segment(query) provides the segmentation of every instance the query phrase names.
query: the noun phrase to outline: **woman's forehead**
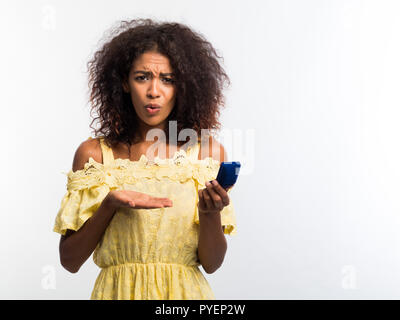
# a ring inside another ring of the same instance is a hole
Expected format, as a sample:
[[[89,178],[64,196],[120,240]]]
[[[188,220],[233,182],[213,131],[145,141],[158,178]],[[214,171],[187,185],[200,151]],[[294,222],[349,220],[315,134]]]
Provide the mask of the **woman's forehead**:
[[[157,72],[157,73],[162,72],[172,72],[170,63],[169,58],[165,56],[158,53],[150,52],[146,52],[141,55],[134,61],[133,66],[134,69]]]

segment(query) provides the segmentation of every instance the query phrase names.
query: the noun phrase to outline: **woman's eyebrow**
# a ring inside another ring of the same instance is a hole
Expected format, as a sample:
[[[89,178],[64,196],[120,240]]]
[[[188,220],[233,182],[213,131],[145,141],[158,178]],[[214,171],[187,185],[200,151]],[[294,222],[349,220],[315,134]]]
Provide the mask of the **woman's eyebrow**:
[[[138,71],[134,71],[133,74],[142,73],[146,75],[150,75],[151,73],[151,72],[140,70],[136,70]],[[160,73],[161,76],[172,76],[175,74],[171,73]]]

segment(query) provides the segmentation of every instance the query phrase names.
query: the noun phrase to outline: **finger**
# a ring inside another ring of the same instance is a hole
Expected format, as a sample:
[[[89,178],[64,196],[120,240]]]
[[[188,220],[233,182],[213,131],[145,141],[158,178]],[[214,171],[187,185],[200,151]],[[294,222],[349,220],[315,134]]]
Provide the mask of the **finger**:
[[[229,201],[229,196],[226,190],[219,184],[217,180],[212,180],[212,182],[213,190],[217,192],[221,198],[222,200],[223,205],[225,206],[229,205],[230,199]]]
[[[199,209],[204,210],[209,210],[208,204],[204,196],[204,195],[207,190],[206,189],[202,189],[200,190],[199,191],[200,207]]]
[[[198,191],[199,197],[198,208],[201,210],[206,210],[207,208],[207,206],[204,200],[203,191],[205,189],[202,189]]]
[[[218,210],[222,210],[224,206],[221,196],[214,190],[214,187],[211,183],[207,182],[206,185],[207,190],[209,193],[211,197],[213,205],[214,208]]]
[[[148,200],[137,199],[135,202],[136,202],[136,207],[149,209],[154,208],[162,208],[163,206],[163,204],[158,202],[159,201],[150,200],[152,199]]]
[[[167,198],[157,198],[153,199],[153,201],[154,203],[162,205],[164,207],[172,207],[172,205],[173,205],[171,200]]]
[[[157,198],[157,200],[165,206],[173,206],[173,204],[172,200],[171,200],[168,198]]]
[[[162,198],[156,197],[152,197],[150,200],[153,202],[151,203],[162,204],[164,206],[172,207],[171,206],[173,205],[172,201],[168,198]]]
[[[198,205],[200,210],[207,210],[207,205],[204,198],[204,189],[202,189],[198,191],[199,197],[199,201]]]
[[[171,207],[173,206],[173,202],[171,200],[167,199],[168,200],[164,200],[163,203],[164,206]]]
[[[150,208],[150,206],[153,207],[164,207],[164,203],[160,201],[153,199],[152,199],[148,201],[147,200],[146,205],[148,205]]]
[[[207,187],[206,189],[202,189],[202,193],[204,198],[204,202],[206,203],[207,210],[211,210],[214,209],[214,204],[212,199],[209,193]]]

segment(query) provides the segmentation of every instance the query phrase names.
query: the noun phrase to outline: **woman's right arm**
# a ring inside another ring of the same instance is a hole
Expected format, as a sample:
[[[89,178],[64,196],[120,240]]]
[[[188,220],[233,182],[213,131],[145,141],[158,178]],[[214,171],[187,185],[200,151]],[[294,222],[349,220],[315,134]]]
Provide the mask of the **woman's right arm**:
[[[83,264],[90,256],[95,249],[103,234],[110,222],[116,210],[114,206],[112,206],[109,200],[109,194],[104,199],[96,212],[84,224],[78,231],[67,230],[65,236],[61,236],[59,248],[60,258],[60,262],[65,269],[73,273],[77,272]],[[86,162],[88,162],[89,157],[93,157],[97,161],[102,163],[101,149],[96,138],[82,142],[76,151],[73,162],[72,168],[73,172],[83,169]]]
[[[61,236],[59,248],[61,264],[64,268],[72,273],[76,273],[93,252],[103,235],[118,208],[123,207],[142,209],[150,209],[168,207],[173,205],[171,200],[167,198],[154,197],[140,192],[125,190],[114,190],[109,192],[100,205],[98,209],[83,225],[78,231],[68,230],[64,236]],[[90,156],[97,162],[102,163],[101,150],[95,139],[83,142],[76,151],[73,163],[73,171],[79,170],[83,169]]]
[[[61,237],[59,249],[60,253],[60,260],[63,267],[72,273],[76,273],[93,252],[110,222],[116,210],[110,203],[107,195],[98,209],[84,224],[78,231],[67,230],[66,235]]]

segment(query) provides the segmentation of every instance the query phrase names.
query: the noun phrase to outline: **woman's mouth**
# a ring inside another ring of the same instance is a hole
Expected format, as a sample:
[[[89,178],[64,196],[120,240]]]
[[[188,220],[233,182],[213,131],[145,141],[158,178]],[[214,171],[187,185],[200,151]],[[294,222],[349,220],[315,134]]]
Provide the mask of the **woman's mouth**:
[[[146,109],[147,113],[151,115],[155,114],[159,112],[161,108],[159,106],[155,106],[147,105],[145,109]]]

